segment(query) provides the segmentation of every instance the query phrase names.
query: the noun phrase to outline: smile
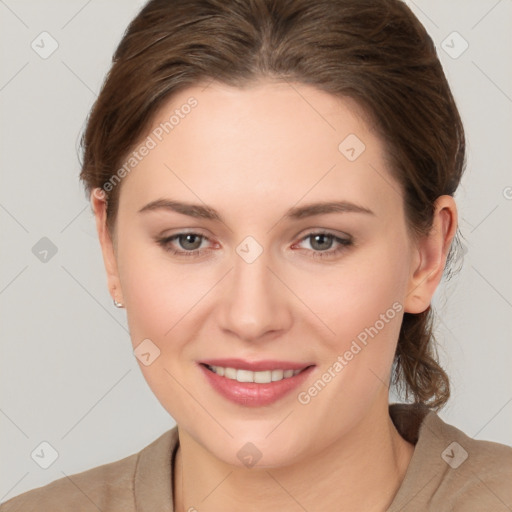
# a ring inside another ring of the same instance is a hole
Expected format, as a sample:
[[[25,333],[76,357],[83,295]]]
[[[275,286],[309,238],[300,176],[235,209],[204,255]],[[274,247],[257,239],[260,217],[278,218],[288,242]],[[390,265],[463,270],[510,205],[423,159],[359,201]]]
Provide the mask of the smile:
[[[228,367],[206,365],[209,370],[222,377],[244,383],[253,383],[266,384],[279,381],[290,378],[298,374],[304,370],[285,370],[281,369],[261,371],[253,371]]]
[[[224,398],[233,403],[247,407],[256,407],[269,406],[291,394],[293,390],[302,385],[317,365],[309,363],[297,363],[281,361],[268,361],[250,362],[237,359],[216,360],[203,361],[197,365],[204,376],[209,387]]]

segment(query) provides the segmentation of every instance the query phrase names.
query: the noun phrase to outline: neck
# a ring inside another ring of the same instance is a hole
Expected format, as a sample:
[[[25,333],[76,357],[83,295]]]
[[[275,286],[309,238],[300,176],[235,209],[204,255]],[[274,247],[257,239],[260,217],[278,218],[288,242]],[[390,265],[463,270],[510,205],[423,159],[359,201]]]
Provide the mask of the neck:
[[[232,466],[217,459],[203,449],[185,432],[179,430],[180,446],[176,456],[174,470],[174,500],[176,512],[187,512],[195,510],[233,512],[243,509],[248,512],[266,510],[295,511],[301,508],[307,510],[335,510],[340,512],[358,510],[383,512],[389,507],[403,479],[414,449],[413,445],[405,441],[396,430],[389,415],[386,403],[367,417],[349,434],[339,439],[326,450],[293,465],[268,469],[255,467],[250,469]]]

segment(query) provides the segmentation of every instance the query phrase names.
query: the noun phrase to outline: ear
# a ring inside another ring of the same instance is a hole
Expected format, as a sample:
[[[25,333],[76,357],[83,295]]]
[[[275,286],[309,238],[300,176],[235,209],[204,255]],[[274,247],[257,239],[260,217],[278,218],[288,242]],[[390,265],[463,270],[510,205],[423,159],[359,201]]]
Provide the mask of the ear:
[[[457,209],[453,197],[444,194],[435,201],[435,209],[432,227],[429,233],[421,237],[415,244],[415,256],[411,270],[408,291],[405,299],[404,312],[417,314],[426,310],[430,305],[433,296],[441,280],[451,244],[457,228]]]
[[[115,250],[115,246],[110,233],[107,227],[106,202],[106,196],[104,192],[101,188],[95,188],[91,193],[90,198],[95,217],[97,232],[101,247],[105,267],[107,275],[108,287],[113,300],[123,303],[122,291],[119,278]]]

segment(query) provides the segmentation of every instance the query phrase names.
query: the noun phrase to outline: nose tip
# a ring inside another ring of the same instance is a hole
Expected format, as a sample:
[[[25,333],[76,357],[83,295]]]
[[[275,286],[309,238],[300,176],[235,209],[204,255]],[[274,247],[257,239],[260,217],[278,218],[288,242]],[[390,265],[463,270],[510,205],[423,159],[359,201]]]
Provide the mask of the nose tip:
[[[223,312],[221,319],[222,328],[236,334],[239,338],[249,341],[253,341],[289,327],[290,316],[287,307],[286,298],[283,294],[283,287],[276,278],[270,268],[268,258],[262,246],[252,237],[247,237],[237,248],[238,255],[234,263],[234,267],[226,287],[226,294],[222,310]]]

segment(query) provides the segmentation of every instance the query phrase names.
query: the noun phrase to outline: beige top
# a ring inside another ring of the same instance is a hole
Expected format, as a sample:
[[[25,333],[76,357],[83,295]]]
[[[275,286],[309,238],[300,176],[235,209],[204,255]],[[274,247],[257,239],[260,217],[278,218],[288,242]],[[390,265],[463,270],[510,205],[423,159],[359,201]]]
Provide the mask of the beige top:
[[[472,439],[456,428],[443,422],[436,413],[408,405],[390,405],[390,414],[400,434],[415,445],[414,453],[401,486],[387,512],[419,512],[424,511],[447,512],[495,512],[512,510],[512,448],[502,444]],[[63,511],[84,512],[173,512],[172,481],[172,469],[174,457],[178,444],[178,435],[176,426],[162,435],[139,452],[117,461],[57,480],[45,486],[25,492],[0,505],[0,512],[59,512]]]

